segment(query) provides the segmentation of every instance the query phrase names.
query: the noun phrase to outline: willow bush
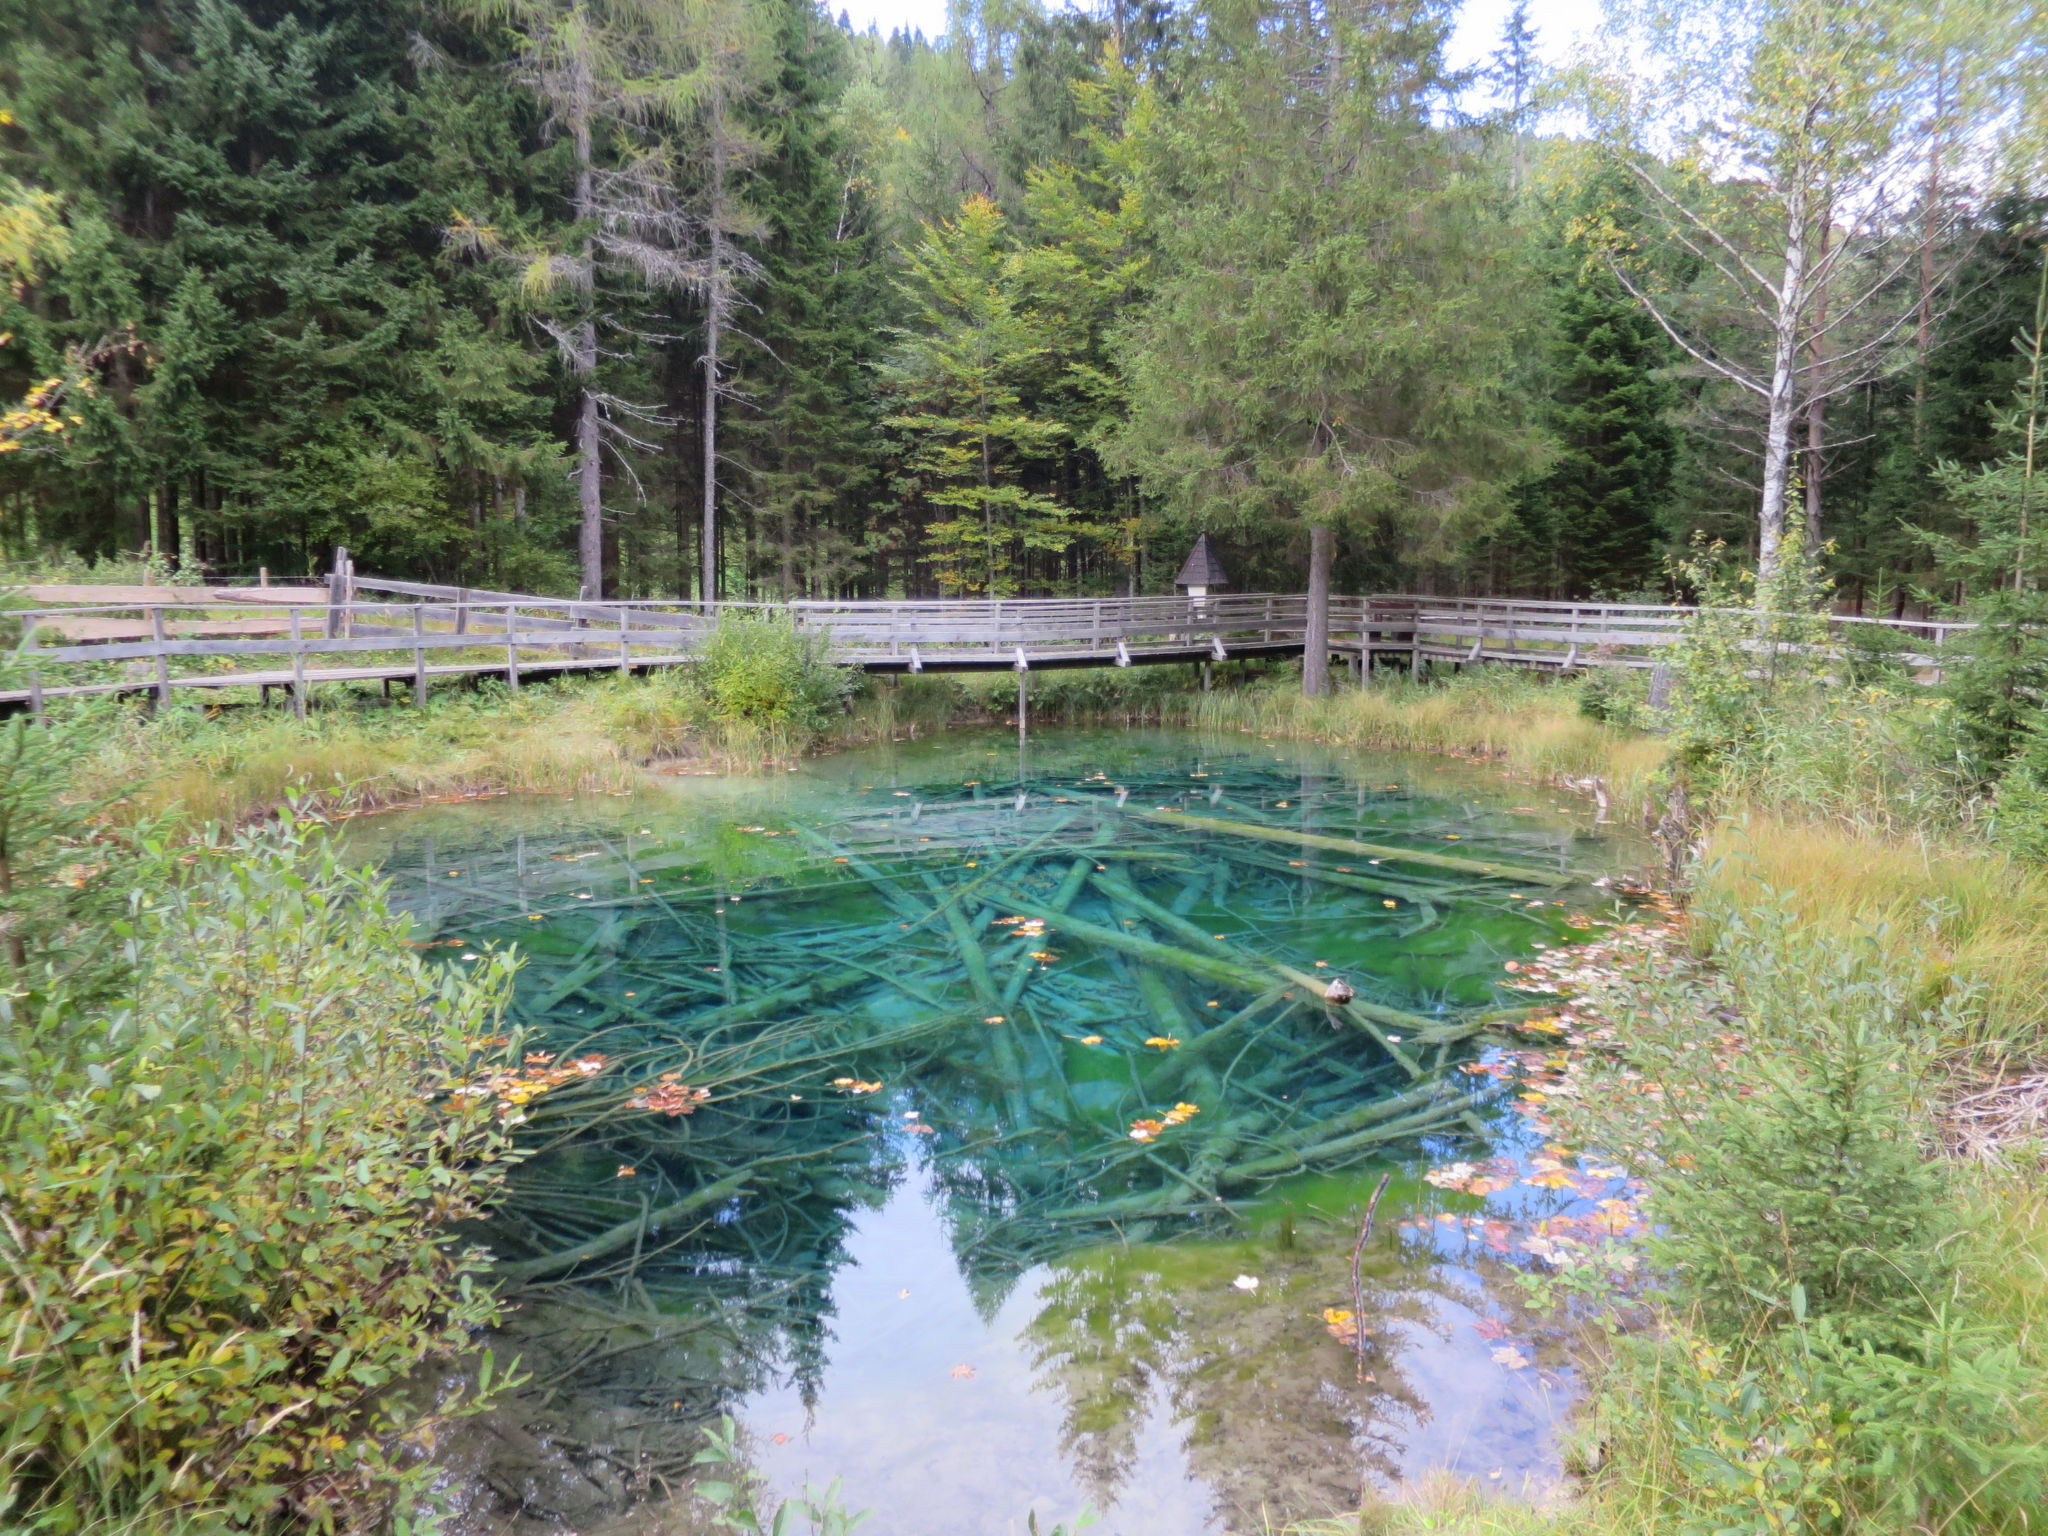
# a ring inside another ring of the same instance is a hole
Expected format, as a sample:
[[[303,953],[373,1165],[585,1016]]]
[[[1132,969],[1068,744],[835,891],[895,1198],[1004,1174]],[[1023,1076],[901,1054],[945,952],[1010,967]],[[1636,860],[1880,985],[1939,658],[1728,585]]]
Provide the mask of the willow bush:
[[[443,1092],[475,1070],[498,1022],[512,968],[488,955],[468,967],[427,968],[406,946],[407,925],[367,875],[342,867],[319,830],[291,817],[205,846],[167,846],[143,834],[101,834],[62,790],[73,735],[15,720],[0,727],[13,754],[4,801],[18,813],[10,949],[0,960],[0,1313],[10,1321],[0,1361],[0,1528],[31,1532],[369,1527],[416,1502],[426,1474],[411,1448],[458,1404],[424,1405],[399,1387],[424,1359],[456,1349],[494,1308],[477,1275],[485,1256],[459,1247],[452,1224],[490,1201],[508,1150],[489,1106]],[[117,915],[91,927],[68,920],[86,893]],[[20,899],[26,875],[65,900]]]

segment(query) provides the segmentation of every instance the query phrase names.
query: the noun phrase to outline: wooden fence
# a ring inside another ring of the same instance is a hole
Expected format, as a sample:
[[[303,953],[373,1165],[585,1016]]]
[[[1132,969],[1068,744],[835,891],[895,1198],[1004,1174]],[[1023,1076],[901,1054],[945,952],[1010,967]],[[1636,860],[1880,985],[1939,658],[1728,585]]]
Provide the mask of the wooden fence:
[[[419,702],[435,677],[499,675],[513,688],[532,676],[599,670],[635,671],[690,662],[707,633],[727,614],[784,614],[797,628],[825,636],[833,659],[874,672],[900,673],[1220,661],[1301,654],[1307,633],[1307,601],[1298,594],[1237,594],[1197,598],[1055,599],[687,604],[673,601],[584,601],[364,577],[341,551],[325,585],[247,589],[108,589],[108,602],[92,603],[90,588],[63,589],[66,603],[0,614],[21,626],[16,652],[26,685],[0,691],[0,702],[40,709],[46,697],[140,692],[166,703],[175,689],[277,688],[301,714],[318,683],[408,684]],[[1330,650],[1361,674],[1377,662],[1505,663],[1558,669],[1654,667],[1694,610],[1677,607],[1377,595],[1332,599]],[[1938,677],[1940,649],[1961,624],[1838,617],[1830,621],[1839,640],[1857,625],[1922,676]]]

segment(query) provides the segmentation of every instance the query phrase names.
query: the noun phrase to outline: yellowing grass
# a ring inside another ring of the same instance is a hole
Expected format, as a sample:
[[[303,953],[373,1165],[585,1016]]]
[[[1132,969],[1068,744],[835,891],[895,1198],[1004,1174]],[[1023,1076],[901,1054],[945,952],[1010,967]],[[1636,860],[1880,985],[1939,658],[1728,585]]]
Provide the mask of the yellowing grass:
[[[404,706],[388,709],[319,711],[303,723],[281,713],[251,712],[209,720],[136,721],[85,772],[83,789],[97,796],[118,796],[131,815],[177,812],[196,821],[230,824],[263,814],[294,795],[352,796],[369,805],[391,804],[433,795],[498,789],[537,792],[625,789],[639,778],[636,760],[606,727],[594,695],[536,689],[525,696],[438,699],[423,712]]]
[[[2038,1053],[2048,1026],[2048,875],[1983,846],[1927,840],[1887,840],[1832,823],[1791,820],[1753,811],[1727,817],[1712,831],[1697,881],[1700,891],[1751,906],[1768,890],[1786,898],[1802,922],[1844,934],[1881,931],[1887,947],[1917,967],[1929,1000],[1956,984],[1978,988],[1982,1025],[1969,1044]],[[1701,903],[1706,937],[1711,942],[1711,902]]]
[[[1187,695],[1168,710],[1168,718],[1196,728],[1252,731],[1374,750],[1456,753],[1487,756],[1521,777],[1601,788],[1617,814],[1637,814],[1647,805],[1653,779],[1669,753],[1661,740],[1608,726],[1579,713],[1577,689],[1502,670],[1430,685],[1387,682],[1311,700],[1288,688]]]

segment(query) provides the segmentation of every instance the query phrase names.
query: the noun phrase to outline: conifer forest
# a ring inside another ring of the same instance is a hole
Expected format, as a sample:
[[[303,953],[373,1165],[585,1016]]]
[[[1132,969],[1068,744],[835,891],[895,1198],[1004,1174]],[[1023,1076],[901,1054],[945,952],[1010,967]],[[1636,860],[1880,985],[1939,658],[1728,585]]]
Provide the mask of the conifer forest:
[[[1320,551],[1338,588],[1663,600],[1671,557],[1699,536],[1766,560],[1790,529],[1857,611],[1888,615],[1960,589],[1941,541],[1973,537],[1998,467],[2019,452],[2013,415],[2042,274],[2041,16],[2022,2],[1621,5],[1602,38],[1626,40],[1559,70],[1538,63],[1542,8],[1516,5],[1487,63],[1450,68],[1451,0],[1126,0],[1067,10],[1028,0],[959,0],[941,37],[856,30],[810,0],[8,0],[1,32],[1,395],[18,402],[0,463],[0,555],[150,553],[166,570],[307,575],[338,542],[374,570],[538,592],[739,598],[1114,594],[1165,590],[1194,530],[1219,536],[1240,589],[1295,589]]]

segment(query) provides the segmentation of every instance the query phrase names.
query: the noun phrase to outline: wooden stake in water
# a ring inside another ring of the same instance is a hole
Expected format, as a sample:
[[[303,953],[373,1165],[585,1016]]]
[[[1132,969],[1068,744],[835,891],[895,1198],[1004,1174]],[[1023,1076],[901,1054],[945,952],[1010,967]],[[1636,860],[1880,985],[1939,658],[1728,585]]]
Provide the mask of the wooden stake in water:
[[[1356,1360],[1356,1382],[1362,1386],[1365,1379],[1365,1329],[1361,1266],[1363,1253],[1372,1233],[1377,1208],[1390,1183],[1392,1173],[1385,1173],[1381,1178],[1369,1203],[1351,1260],[1350,1277],[1353,1303],[1353,1342]]]

